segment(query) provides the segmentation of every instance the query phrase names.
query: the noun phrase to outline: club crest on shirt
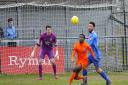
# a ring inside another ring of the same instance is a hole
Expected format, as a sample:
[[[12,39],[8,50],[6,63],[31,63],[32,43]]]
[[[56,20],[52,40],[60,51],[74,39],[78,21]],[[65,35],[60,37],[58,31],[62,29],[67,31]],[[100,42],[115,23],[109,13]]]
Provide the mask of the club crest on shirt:
[[[52,41],[52,38],[50,38],[50,41]]]
[[[45,42],[46,45],[50,45],[50,42],[46,41]]]

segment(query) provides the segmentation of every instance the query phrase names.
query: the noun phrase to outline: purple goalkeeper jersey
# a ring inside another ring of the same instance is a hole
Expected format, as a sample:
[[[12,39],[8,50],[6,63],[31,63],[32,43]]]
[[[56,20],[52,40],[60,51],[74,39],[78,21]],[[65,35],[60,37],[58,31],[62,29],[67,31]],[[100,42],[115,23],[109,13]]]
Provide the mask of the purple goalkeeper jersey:
[[[43,33],[40,35],[39,42],[40,43],[42,48],[45,49],[49,49],[47,50],[53,49],[53,44],[56,44],[56,35],[53,33],[52,33],[49,35],[48,36],[46,32],[44,33]]]

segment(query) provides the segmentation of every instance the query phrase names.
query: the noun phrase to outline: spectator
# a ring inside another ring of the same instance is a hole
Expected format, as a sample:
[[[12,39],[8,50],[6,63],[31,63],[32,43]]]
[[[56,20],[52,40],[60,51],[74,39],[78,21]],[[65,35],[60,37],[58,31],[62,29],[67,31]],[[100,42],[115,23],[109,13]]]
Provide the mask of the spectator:
[[[4,33],[4,37],[7,39],[10,39],[10,43],[9,41],[7,44],[9,47],[16,46],[16,42],[12,40],[16,38],[16,29],[13,25],[13,18],[9,18],[8,21],[8,25],[5,29]]]
[[[16,38],[16,29],[13,25],[13,20],[14,19],[10,18],[8,20],[8,26],[6,27],[4,32],[6,32],[4,34],[5,38],[9,39],[13,39]]]

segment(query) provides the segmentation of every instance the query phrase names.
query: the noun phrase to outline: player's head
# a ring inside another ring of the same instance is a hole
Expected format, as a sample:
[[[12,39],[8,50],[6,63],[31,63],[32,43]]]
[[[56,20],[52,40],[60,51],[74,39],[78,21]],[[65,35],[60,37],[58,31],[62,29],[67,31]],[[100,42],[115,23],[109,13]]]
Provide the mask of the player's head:
[[[13,18],[9,18],[8,20],[8,24],[9,26],[13,26]]]
[[[85,39],[85,35],[84,34],[80,34],[79,37],[79,42],[82,43],[83,43]]]
[[[88,27],[88,32],[90,32],[90,33],[94,30],[95,26],[95,22],[89,22]]]
[[[46,27],[46,31],[49,36],[52,32],[52,27],[48,25]]]

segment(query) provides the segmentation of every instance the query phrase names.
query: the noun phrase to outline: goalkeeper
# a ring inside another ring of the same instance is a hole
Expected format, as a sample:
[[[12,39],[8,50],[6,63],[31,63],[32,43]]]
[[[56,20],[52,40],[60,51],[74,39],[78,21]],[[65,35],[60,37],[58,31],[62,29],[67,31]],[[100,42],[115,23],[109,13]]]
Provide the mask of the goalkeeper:
[[[39,56],[39,78],[37,79],[42,80],[42,61],[45,57],[45,55],[48,55],[49,58],[53,68],[54,74],[54,78],[57,79],[56,70],[56,66],[54,57],[56,57],[58,58],[59,57],[58,52],[58,48],[56,48],[56,52],[55,56],[54,56],[53,51],[53,47],[57,46],[56,45],[56,36],[52,31],[52,27],[47,25],[46,28],[46,32],[45,32],[41,34],[39,39],[39,43],[36,44],[33,50],[33,52],[32,52],[30,57],[32,57],[30,58],[34,57],[34,54],[37,47],[41,47],[40,53]]]

